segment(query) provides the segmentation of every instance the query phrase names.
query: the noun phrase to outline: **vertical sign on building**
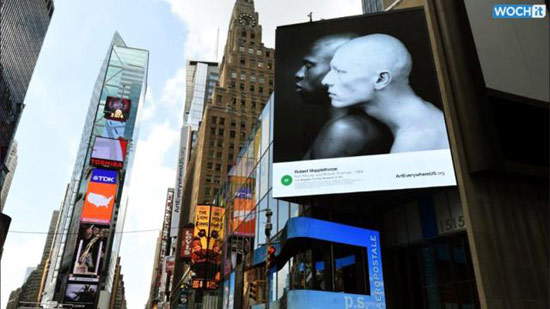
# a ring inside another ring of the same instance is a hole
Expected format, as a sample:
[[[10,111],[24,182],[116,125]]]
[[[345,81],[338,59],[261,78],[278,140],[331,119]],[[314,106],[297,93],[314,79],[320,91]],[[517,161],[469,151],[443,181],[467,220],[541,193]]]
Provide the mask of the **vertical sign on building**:
[[[191,253],[192,269],[195,274],[192,281],[192,287],[199,289],[216,289],[220,280],[221,250],[222,250],[223,232],[224,208],[213,206],[202,205],[196,207],[196,213],[194,233],[193,239],[191,245]]]

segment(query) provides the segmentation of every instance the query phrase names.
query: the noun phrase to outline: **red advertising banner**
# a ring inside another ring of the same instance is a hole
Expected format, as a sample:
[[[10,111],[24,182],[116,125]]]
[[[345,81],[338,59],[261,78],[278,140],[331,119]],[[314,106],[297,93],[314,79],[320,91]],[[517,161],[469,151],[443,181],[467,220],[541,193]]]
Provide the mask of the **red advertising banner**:
[[[181,258],[185,258],[187,259],[191,258],[193,235],[194,227],[185,227],[187,228],[183,228],[182,235],[182,239],[181,250],[180,254]]]

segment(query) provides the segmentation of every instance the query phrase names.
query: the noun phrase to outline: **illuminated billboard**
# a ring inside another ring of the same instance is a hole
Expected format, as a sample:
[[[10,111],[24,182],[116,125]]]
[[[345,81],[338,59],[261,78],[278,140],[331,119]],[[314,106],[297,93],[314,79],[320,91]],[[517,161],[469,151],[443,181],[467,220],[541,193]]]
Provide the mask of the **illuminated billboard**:
[[[223,230],[224,208],[220,207],[201,205],[196,208],[195,226],[194,230],[193,239],[191,243],[191,255],[192,269],[195,274],[192,285],[195,288],[216,289],[220,281],[221,277],[220,269],[223,238]]]
[[[91,175],[80,218],[82,222],[108,224],[110,223],[116,196],[117,190],[117,171],[109,170],[95,168],[91,170]]]
[[[253,210],[255,205],[252,198],[252,194],[250,188],[246,186],[242,186],[236,193],[233,202],[232,226],[233,234],[241,236],[249,236],[253,237],[255,234],[255,222],[256,216]]]
[[[278,198],[316,195],[432,187],[456,185],[438,81],[423,8],[372,15],[368,15],[287,26],[277,28],[274,115],[274,137],[273,196]]]
[[[106,99],[104,110],[104,118],[111,120],[122,122],[125,122],[128,118],[130,114],[131,108],[131,100],[123,98],[109,96]]]
[[[64,303],[72,305],[71,308],[76,308],[91,309],[95,308],[95,304],[98,293],[98,285],[96,284],[84,282],[68,282],[65,292]]]
[[[75,275],[87,275],[98,276],[100,273],[102,265],[104,261],[107,243],[110,230],[108,225],[102,225],[87,223],[81,223],[77,240],[75,259],[72,273]]]
[[[127,151],[128,141],[121,138],[117,139],[113,139],[102,137],[97,136],[95,139],[91,157],[91,164],[95,166],[105,167],[112,168],[121,169],[123,166]]]

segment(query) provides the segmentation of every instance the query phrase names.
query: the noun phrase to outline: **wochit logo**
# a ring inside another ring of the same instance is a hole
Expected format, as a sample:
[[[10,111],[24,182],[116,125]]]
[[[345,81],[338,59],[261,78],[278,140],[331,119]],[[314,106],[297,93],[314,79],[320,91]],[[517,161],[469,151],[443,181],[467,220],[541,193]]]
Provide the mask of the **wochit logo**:
[[[493,6],[492,15],[493,19],[515,19],[538,18],[544,18],[546,15],[546,5],[542,4],[533,5],[511,4],[497,4]]]

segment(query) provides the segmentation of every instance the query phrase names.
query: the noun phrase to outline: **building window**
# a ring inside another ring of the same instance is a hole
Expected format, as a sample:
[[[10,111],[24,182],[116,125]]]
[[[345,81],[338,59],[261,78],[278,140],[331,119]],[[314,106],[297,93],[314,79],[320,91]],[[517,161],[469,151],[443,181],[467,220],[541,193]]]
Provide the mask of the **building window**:
[[[262,85],[265,81],[266,80],[262,77],[260,78],[259,79],[259,83],[262,83]]]
[[[244,81],[245,79],[246,81],[246,74],[242,73],[241,72],[240,79]]]
[[[266,51],[266,57],[270,57],[270,52],[268,51]]]
[[[213,165],[213,163],[212,162],[208,162],[207,165],[207,169],[212,169]]]
[[[236,78],[237,77],[237,73],[236,72],[232,72],[231,74],[231,78]]]
[[[241,122],[240,124],[241,128],[244,128],[242,129],[246,128],[246,122]]]
[[[215,170],[217,171],[221,171],[221,164],[216,164]]]
[[[224,134],[224,129],[218,129],[218,134],[219,136],[223,136]]]
[[[257,52],[256,52],[258,56],[261,56],[262,55],[262,51],[261,50],[257,50]]]
[[[222,98],[222,96],[221,95],[217,95],[216,98],[216,102],[217,104],[221,104]]]
[[[216,132],[215,128],[210,128],[210,133],[213,135],[215,135]]]
[[[267,64],[267,68],[270,69],[272,69],[272,63],[268,62]]]
[[[223,125],[225,122],[225,118],[221,117],[220,116],[219,123],[219,124]]]
[[[233,130],[231,130],[230,133],[230,137],[233,138],[236,136],[236,132]]]
[[[216,124],[217,120],[217,117],[216,116],[212,116],[211,119],[212,123],[215,124]]]
[[[255,39],[255,33],[251,33],[250,37],[251,39]]]
[[[263,94],[263,87],[259,87],[258,93],[259,92],[261,94]]]
[[[262,62],[258,62],[258,67],[261,68],[263,67],[263,63]]]
[[[250,48],[248,50],[249,55],[250,54],[254,54],[254,49]]]
[[[245,65],[245,63],[246,63],[244,58],[240,58],[240,63],[241,65]]]
[[[231,80],[230,84],[230,88],[235,88],[235,87],[236,84],[234,80]]]
[[[243,30],[241,33],[241,37],[246,37],[247,36],[247,32]]]
[[[256,76],[255,75],[251,75],[250,77],[250,81],[252,82],[256,82]]]
[[[222,157],[222,152],[217,152],[216,154],[216,158],[219,159],[223,158]]]
[[[239,85],[240,90],[244,90],[244,85],[245,84],[241,83]]]
[[[255,90],[255,86],[254,85],[250,85],[249,90],[252,92],[256,91]]]
[[[231,120],[231,127],[236,127],[236,121],[235,120]]]
[[[245,50],[246,49],[242,46],[240,46],[239,49],[240,52],[244,52]]]

